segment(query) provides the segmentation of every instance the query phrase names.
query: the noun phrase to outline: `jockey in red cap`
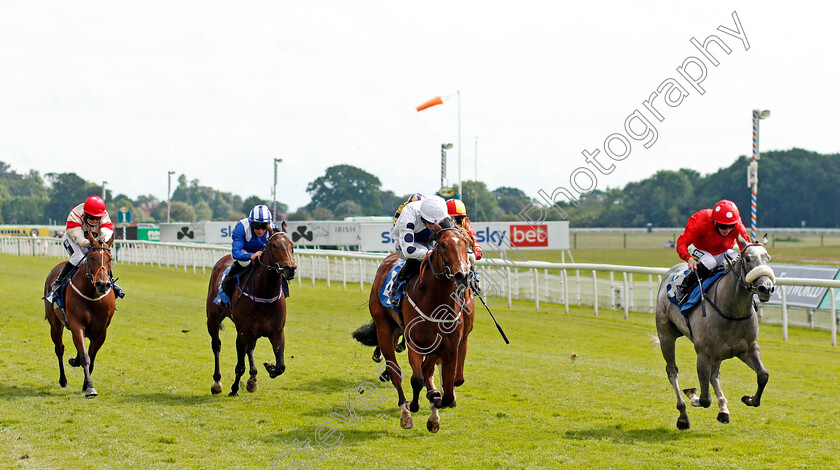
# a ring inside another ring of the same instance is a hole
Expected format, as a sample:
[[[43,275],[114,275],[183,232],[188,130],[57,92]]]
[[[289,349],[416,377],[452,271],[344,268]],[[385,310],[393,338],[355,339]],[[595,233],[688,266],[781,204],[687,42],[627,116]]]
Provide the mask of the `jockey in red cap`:
[[[114,233],[114,227],[109,216],[103,199],[97,196],[91,196],[73,209],[67,217],[65,233],[62,238],[62,243],[69,256],[69,262],[64,265],[58,277],[51,286],[50,297],[66,279],[74,268],[83,260],[88,251],[90,243],[86,236],[87,232],[91,234],[93,238],[101,242],[109,241]],[[108,272],[115,295],[120,298],[124,297],[122,290],[115,282],[112,273]]]
[[[737,206],[730,200],[721,200],[711,209],[703,209],[689,218],[684,233],[678,238],[676,246],[678,256],[687,262],[689,269],[695,272],[698,276],[687,276],[680,287],[681,293],[677,295],[680,301],[691,292],[698,278],[705,278],[716,268],[723,264],[725,254],[735,254],[733,248],[738,241],[739,235],[748,241],[749,237],[743,224]]]

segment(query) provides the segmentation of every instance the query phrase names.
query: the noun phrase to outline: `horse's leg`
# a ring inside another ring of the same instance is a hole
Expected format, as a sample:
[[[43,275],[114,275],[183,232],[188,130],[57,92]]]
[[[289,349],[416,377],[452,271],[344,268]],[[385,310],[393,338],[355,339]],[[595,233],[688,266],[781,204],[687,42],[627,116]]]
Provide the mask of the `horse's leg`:
[[[235,369],[235,377],[230,390],[229,396],[238,396],[239,384],[241,378],[245,371],[245,358],[250,340],[244,333],[238,333],[236,342],[237,358],[237,363]]]
[[[676,407],[680,415],[677,422],[678,429],[683,430],[689,429],[690,425],[689,419],[686,412],[686,404],[682,397],[678,381],[678,368],[675,361],[675,341],[678,336],[672,331],[677,329],[670,324],[666,327],[660,325],[658,334],[662,355],[666,362],[666,373],[676,395],[677,401]]]
[[[434,374],[436,363],[437,363],[436,358],[432,359],[427,355],[423,362],[423,374],[427,391],[426,397],[433,404],[440,407],[442,395],[437,389],[434,382]]]
[[[697,372],[699,383],[700,393],[699,397],[696,396],[690,397],[692,406],[701,406],[705,408],[709,407],[711,403],[709,387],[712,367],[712,360],[707,354],[699,352],[697,354]]]
[[[443,393],[443,397],[440,404],[440,408],[452,407],[456,407],[456,396],[454,391],[454,387],[457,365],[457,349],[452,348],[447,355],[443,357],[441,372],[441,376]]]
[[[409,409],[411,412],[415,412],[419,411],[419,396],[425,384],[425,379],[423,371],[423,357],[412,348],[408,347],[408,357],[412,370],[411,382],[413,395],[412,400],[409,405]]]
[[[728,408],[728,402],[723,393],[720,384],[719,376],[720,374],[720,369],[722,361],[717,361],[712,364],[710,381],[718,400],[719,412],[717,419],[720,422],[726,424],[730,422],[730,414]]]
[[[58,360],[60,377],[59,378],[59,383],[62,388],[66,388],[67,382],[63,362],[63,357],[65,349],[63,342],[63,332],[64,328],[61,322],[51,314],[48,313],[48,317],[50,321],[51,331],[51,337],[54,344],[54,349]],[[47,309],[53,309],[50,305]]]
[[[254,354],[256,339],[249,345],[247,354],[249,362],[249,378],[246,384],[246,390],[251,393],[256,391],[257,387],[257,378],[256,378],[258,371],[255,365]]]
[[[465,336],[460,343],[458,349],[457,365],[454,385],[457,387],[461,386],[465,382],[464,373],[464,369],[465,359],[467,352],[467,337]]]
[[[769,374],[763,365],[761,359],[760,348],[758,344],[754,342],[747,351],[737,357],[756,372],[758,387],[756,393],[752,396],[746,395],[741,398],[742,402],[749,406],[759,407],[761,396],[768,380]]]
[[[275,363],[272,364],[268,363],[264,363],[265,368],[269,374],[270,378],[274,378],[284,373],[286,369],[284,358],[285,338],[284,329],[275,332],[270,339],[275,357]]]
[[[214,382],[211,387],[211,394],[218,394],[222,392],[222,386],[220,382],[221,377],[219,360],[221,347],[221,341],[219,335],[220,327],[224,317],[208,311],[207,322],[207,328],[208,332],[211,337],[211,348],[213,352],[215,365],[214,367],[213,380]]]
[[[90,340],[90,345],[88,353],[90,360],[89,370],[92,375],[95,363],[95,359],[98,352],[101,347],[104,343],[107,335],[107,329],[103,329],[98,335]]]
[[[95,397],[97,393],[93,386],[92,380],[90,374],[90,359],[86,349],[84,333],[83,329],[77,325],[70,325],[75,328],[71,330],[74,343],[77,350],[77,364],[83,368],[85,378],[82,387],[86,397],[90,398]]]
[[[402,387],[403,373],[397,361],[394,344],[394,338],[397,328],[388,318],[388,313],[380,310],[374,311],[372,307],[371,314],[376,324],[377,341],[380,346],[382,355],[385,359],[385,369],[380,375],[380,381],[390,380],[398,394],[398,406],[401,411],[400,424],[403,429],[410,429],[414,426],[413,422]],[[377,321],[377,318],[384,319]]]

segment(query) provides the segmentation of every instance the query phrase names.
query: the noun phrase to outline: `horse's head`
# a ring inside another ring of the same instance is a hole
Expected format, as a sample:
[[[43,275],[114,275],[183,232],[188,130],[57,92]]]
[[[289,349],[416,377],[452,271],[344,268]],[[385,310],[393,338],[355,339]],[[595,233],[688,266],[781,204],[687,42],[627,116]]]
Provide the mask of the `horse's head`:
[[[87,237],[89,242],[88,251],[86,258],[86,268],[85,277],[94,285],[97,295],[104,295],[111,287],[110,276],[112,261],[111,246],[114,240],[114,233],[107,242],[100,243],[88,232]]]
[[[739,242],[746,247],[742,250],[739,262],[741,265],[741,275],[746,286],[752,291],[757,294],[761,302],[767,302],[770,298],[775,288],[775,276],[773,271],[769,264],[771,258],[767,251],[765,246],[767,239],[766,234],[761,242],[756,241],[749,243],[739,235]]]
[[[470,265],[468,255],[468,240],[459,228],[441,223],[442,229],[437,231],[435,235],[436,244],[435,251],[440,263],[438,277],[446,277],[454,281],[461,286],[466,286],[470,269]]]
[[[282,274],[287,280],[295,278],[296,265],[293,254],[293,243],[287,232],[287,225],[284,220],[281,225],[281,231],[274,231],[270,226],[267,233],[268,240],[263,252],[263,256],[266,260],[262,262],[268,269]]]

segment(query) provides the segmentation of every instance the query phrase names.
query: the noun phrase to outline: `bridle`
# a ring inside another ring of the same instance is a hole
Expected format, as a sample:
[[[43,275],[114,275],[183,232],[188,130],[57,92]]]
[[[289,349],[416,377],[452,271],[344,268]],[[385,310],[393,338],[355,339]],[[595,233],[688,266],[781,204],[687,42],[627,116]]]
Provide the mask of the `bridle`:
[[[440,270],[435,270],[435,261],[430,258],[436,253],[439,248],[440,244],[438,244],[433,251],[431,251],[427,257],[429,267],[432,273],[436,278],[440,279],[444,278],[451,281],[455,275],[449,266],[443,263],[442,255],[435,258],[440,258],[439,263],[441,266]],[[447,227],[449,228],[444,228],[436,232],[435,237],[435,241],[438,240],[443,232],[455,230],[460,238],[464,239],[464,236],[460,229],[456,227]]]
[[[106,265],[104,258],[104,252],[108,253],[109,263],[111,258],[111,250],[109,247],[98,246],[89,248],[89,252],[86,256],[86,269],[85,276],[91,283],[91,284],[95,285],[95,279],[99,272],[104,269],[107,270]],[[91,255],[96,251],[102,251],[102,261],[100,267],[93,273],[91,273]]]
[[[268,270],[276,273],[283,276],[283,268],[280,264],[278,260],[275,260],[272,251],[269,246],[271,240],[276,236],[286,234],[286,232],[277,231],[272,234],[267,240],[265,244],[262,249],[264,254],[258,259],[259,264],[263,266]],[[266,256],[270,259],[268,260],[274,262],[269,264],[263,262],[262,258]]]
[[[766,249],[765,245],[759,242],[754,242],[745,246],[738,258],[735,262],[737,266],[733,266],[732,262],[729,257],[725,257],[730,269],[743,289],[753,294],[757,294],[757,288],[754,284],[755,280],[764,275],[769,276],[775,285],[775,275],[769,265],[763,264],[757,266],[748,272],[746,272],[746,258],[743,253],[750,247],[755,246],[759,246]]]

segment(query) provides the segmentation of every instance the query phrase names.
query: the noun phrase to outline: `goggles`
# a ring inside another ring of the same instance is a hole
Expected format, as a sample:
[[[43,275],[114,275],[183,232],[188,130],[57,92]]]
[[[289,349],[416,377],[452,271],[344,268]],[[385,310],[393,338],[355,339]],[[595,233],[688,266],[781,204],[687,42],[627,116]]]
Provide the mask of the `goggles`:
[[[252,223],[251,225],[254,230],[267,230],[268,226],[268,224],[266,223],[262,223],[254,222],[256,223]]]

